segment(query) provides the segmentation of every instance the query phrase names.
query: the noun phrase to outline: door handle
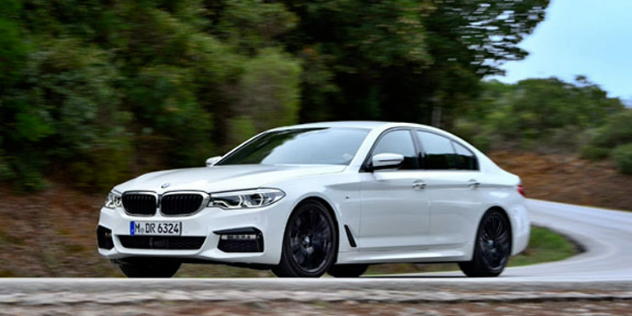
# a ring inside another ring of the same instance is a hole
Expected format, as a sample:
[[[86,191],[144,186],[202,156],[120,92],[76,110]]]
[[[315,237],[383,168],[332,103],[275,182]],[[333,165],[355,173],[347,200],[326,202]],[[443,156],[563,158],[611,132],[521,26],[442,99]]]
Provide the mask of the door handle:
[[[426,183],[425,182],[421,180],[418,180],[414,182],[412,186],[413,189],[421,190],[425,188],[426,187]]]
[[[472,180],[469,180],[467,184],[468,186],[469,187],[474,188],[478,188],[481,184],[480,182],[475,179],[470,179]]]

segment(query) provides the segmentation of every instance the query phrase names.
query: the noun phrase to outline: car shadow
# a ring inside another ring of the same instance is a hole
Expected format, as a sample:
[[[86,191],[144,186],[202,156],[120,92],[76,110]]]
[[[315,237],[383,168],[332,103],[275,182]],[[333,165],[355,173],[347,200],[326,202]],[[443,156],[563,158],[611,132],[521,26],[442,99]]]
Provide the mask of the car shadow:
[[[463,275],[425,275],[421,274],[419,275],[396,275],[390,276],[386,275],[368,276],[363,276],[360,278],[373,279],[460,279],[467,278],[467,276]]]

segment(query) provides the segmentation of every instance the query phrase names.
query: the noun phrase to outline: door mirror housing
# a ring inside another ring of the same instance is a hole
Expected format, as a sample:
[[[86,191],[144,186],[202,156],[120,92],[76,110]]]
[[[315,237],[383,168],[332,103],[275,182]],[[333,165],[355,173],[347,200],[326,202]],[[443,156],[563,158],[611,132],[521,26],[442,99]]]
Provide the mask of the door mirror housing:
[[[400,154],[388,153],[380,153],[382,154],[377,154],[372,157],[371,164],[371,169],[374,170],[383,169],[396,168],[400,166],[404,160],[404,156]]]
[[[211,167],[215,165],[222,157],[223,156],[213,156],[215,157],[208,158],[206,161],[206,167]]]

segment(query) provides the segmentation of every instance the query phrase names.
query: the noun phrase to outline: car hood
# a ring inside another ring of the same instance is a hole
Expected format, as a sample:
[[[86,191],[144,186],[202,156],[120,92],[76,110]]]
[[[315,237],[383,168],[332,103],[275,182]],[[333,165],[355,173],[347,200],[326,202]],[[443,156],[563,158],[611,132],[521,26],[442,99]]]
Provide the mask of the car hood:
[[[160,193],[168,191],[187,190],[196,190],[208,192],[216,192],[263,187],[278,182],[295,178],[342,172],[347,166],[332,165],[288,166],[258,165],[231,165],[229,166],[221,166],[181,169],[171,170],[148,173],[117,186],[113,189],[119,192],[143,190]]]

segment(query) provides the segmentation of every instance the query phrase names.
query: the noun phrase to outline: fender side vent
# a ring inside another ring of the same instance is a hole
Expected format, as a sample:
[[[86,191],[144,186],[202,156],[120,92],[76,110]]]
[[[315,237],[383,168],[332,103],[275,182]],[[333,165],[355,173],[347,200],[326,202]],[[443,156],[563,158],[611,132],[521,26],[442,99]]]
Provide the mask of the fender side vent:
[[[356,248],[357,246],[357,245],[349,228],[347,225],[344,225],[345,230],[349,243],[351,247]]]

